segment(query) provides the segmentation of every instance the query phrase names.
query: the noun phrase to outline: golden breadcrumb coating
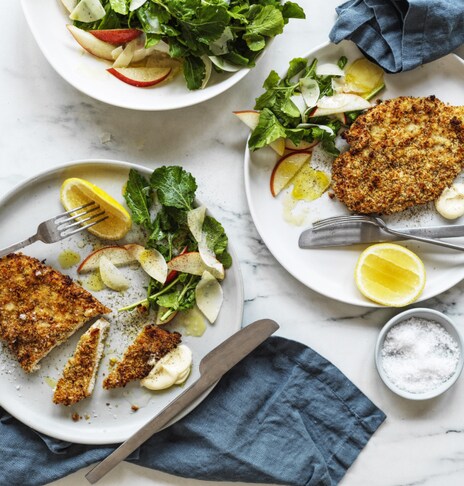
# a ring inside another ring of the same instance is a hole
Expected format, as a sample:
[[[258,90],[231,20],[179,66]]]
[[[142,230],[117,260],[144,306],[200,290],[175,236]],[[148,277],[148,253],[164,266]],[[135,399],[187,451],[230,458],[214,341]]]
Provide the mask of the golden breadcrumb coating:
[[[6,342],[21,366],[27,373],[32,372],[39,368],[38,364],[53,348],[69,338],[76,331],[93,317],[111,312],[111,310],[98,301],[87,291],[72,281],[70,277],[64,275],[34,258],[19,253],[8,255],[0,259],[0,338]]]
[[[157,360],[163,357],[178,345],[181,341],[181,335],[177,332],[170,332],[159,327],[153,323],[145,326],[132,344],[128,347],[123,356],[121,361],[117,363],[103,383],[103,387],[107,389],[123,387],[129,382],[133,380],[139,380],[146,377],[154,366],[148,363],[154,358]]]
[[[359,117],[344,135],[351,148],[338,157],[333,164],[332,176],[335,195],[353,212],[369,214],[374,213],[389,214],[399,212],[410,207],[436,200],[445,188],[449,187],[464,166],[464,107],[453,107],[445,104],[433,96],[416,98],[412,97],[401,97],[385,101],[370,109]]]
[[[53,398],[54,403],[68,406],[76,403],[86,398],[91,395],[94,387],[95,379],[99,364],[102,356],[103,346],[103,342],[108,332],[109,326],[108,322],[103,319],[99,319],[80,338],[73,355],[66,364],[63,373],[56,386]]]

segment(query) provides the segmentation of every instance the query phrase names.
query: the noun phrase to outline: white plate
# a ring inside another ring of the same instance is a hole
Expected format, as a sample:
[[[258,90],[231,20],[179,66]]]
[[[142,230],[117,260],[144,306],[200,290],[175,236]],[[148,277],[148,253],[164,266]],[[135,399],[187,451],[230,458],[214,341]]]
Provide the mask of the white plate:
[[[30,28],[42,52],[54,69],[69,83],[80,91],[96,99],[115,106],[146,111],[164,111],[194,105],[214,97],[227,90],[247,75],[250,69],[243,69],[235,73],[225,74],[212,73],[208,86],[202,90],[188,91],[182,73],[169,82],[153,88],[139,88],[123,83],[105,70],[111,66],[109,62],[95,57],[85,52],[77,43],[66,28],[66,24],[71,23],[60,0],[21,0],[23,10]]]
[[[0,405],[28,426],[53,437],[73,442],[89,444],[101,444],[121,442],[125,440],[182,392],[185,388],[176,386],[163,392],[153,392],[143,388],[136,382],[123,389],[108,391],[102,388],[103,374],[108,370],[108,362],[111,357],[119,357],[127,345],[132,341],[145,320],[128,313],[116,313],[124,302],[130,303],[144,298],[145,290],[137,279],[143,272],[128,268],[133,281],[132,290],[122,295],[108,290],[94,292],[94,296],[114,310],[107,318],[112,324],[93,395],[74,406],[66,407],[52,403],[53,385],[60,376],[65,363],[72,353],[79,337],[88,326],[79,331],[66,343],[56,348],[42,361],[40,370],[31,374],[25,374],[8,352],[0,346]],[[135,168],[145,174],[150,174],[152,170],[123,162],[97,160],[75,162],[50,170],[28,180],[7,194],[0,203],[0,248],[31,235],[39,222],[63,211],[59,201],[59,190],[62,182],[68,177],[81,177],[96,183],[122,202],[122,189],[130,168]],[[183,334],[183,342],[193,350],[193,368],[186,385],[192,384],[199,376],[198,366],[201,358],[241,327],[243,306],[243,290],[239,262],[233,250],[229,247],[234,262],[222,284],[224,292],[224,302],[218,318],[214,325],[208,325],[202,337],[186,336],[181,325],[174,321],[165,326],[170,330],[176,329]],[[62,250],[71,250],[85,257],[92,249],[92,244],[99,241],[85,232],[49,246],[39,241],[21,251],[27,254],[36,257],[73,278],[77,278],[76,267],[63,271],[57,260]],[[77,413],[83,418],[75,423],[71,417],[73,413]],[[126,240],[131,241],[137,237],[130,232]],[[135,412],[131,410],[132,404],[141,407]],[[194,405],[200,403],[206,393]],[[184,412],[193,410],[193,406]]]
[[[270,175],[278,157],[267,147],[252,153],[246,148],[245,155],[245,181],[247,198],[252,218],[263,240],[273,255],[288,272],[308,287],[324,295],[346,303],[372,307],[379,307],[362,296],[356,288],[354,280],[354,269],[359,254],[367,246],[361,245],[329,249],[303,250],[298,247],[299,234],[314,221],[331,216],[348,213],[344,205],[329,198],[327,193],[317,200],[307,204],[307,216],[302,227],[285,222],[283,204],[286,194],[281,194],[276,198],[272,198],[269,187]],[[406,73],[385,76],[387,89],[378,96],[384,99],[403,95],[422,96],[435,95],[440,99],[453,105],[464,105],[464,93],[462,86],[464,75],[464,61],[452,53],[441,59]],[[433,246],[409,242],[404,245],[418,253],[425,263],[427,274],[427,282],[420,300],[428,299],[448,289],[464,278],[464,254],[446,250]],[[386,219],[395,226],[409,226],[451,224],[438,215],[431,204],[425,208],[406,211],[397,216]],[[318,58],[321,63],[337,61],[342,54],[352,61],[363,56],[354,44],[345,41],[338,45],[326,44],[304,55],[310,59]],[[330,161],[319,159],[314,162],[324,167],[330,172]],[[460,238],[453,240],[464,245],[464,239]]]

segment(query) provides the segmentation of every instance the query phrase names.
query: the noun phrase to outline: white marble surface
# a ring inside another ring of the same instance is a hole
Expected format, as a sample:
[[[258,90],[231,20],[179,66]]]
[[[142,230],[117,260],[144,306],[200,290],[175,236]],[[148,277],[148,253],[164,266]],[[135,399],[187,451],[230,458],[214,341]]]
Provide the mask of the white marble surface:
[[[130,161],[149,166],[155,162],[180,163],[194,174],[199,184],[199,196],[223,222],[239,256],[245,284],[245,324],[262,317],[272,317],[282,326],[277,334],[306,343],[334,363],[388,415],[387,421],[376,433],[342,481],[343,486],[464,485],[464,460],[461,434],[464,430],[464,379],[442,397],[425,403],[410,403],[393,395],[381,382],[374,367],[373,352],[376,338],[383,323],[395,314],[395,310],[373,310],[341,304],[326,298],[304,287],[283,270],[264,246],[251,221],[244,193],[242,161],[247,129],[231,116],[231,111],[251,107],[269,70],[273,68],[282,71],[290,59],[325,41],[334,19],[337,0],[300,0],[308,15],[307,21],[292,21],[254,71],[240,83],[221,96],[197,106],[168,113],[140,113],[108,106],[82,95],[58,76],[42,55],[28,30],[18,2],[8,2],[8,22],[3,22],[1,32],[3,50],[0,77],[0,194],[4,192],[28,176],[61,163],[77,159],[110,158]],[[101,486],[146,485],[208,485],[212,483],[183,479],[124,463],[100,482]],[[453,316],[464,331],[464,305],[461,301],[464,283],[423,304]],[[52,484],[59,486],[86,484],[83,470]],[[100,138],[109,133],[112,139],[104,144]],[[336,268],[328,269],[336,279]]]

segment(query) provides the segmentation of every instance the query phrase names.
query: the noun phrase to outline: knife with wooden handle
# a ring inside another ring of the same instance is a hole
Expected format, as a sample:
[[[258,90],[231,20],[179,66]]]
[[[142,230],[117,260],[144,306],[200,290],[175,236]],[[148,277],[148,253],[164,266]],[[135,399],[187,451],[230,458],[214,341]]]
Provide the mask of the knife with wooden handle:
[[[277,323],[269,319],[263,319],[250,324],[234,334],[207,354],[201,361],[199,366],[200,378],[168,405],[158,414],[128,439],[106,458],[87,473],[86,478],[90,483],[94,484],[154,434],[159,431],[203,393],[213,385],[228,371],[262,343],[279,328]]]

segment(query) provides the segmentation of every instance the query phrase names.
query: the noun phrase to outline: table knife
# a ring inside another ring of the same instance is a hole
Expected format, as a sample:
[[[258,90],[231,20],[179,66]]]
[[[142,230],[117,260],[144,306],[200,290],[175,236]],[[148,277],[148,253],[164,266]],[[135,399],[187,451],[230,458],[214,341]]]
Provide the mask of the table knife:
[[[360,222],[355,223],[353,222],[335,226],[317,229],[310,228],[302,232],[299,238],[299,247],[303,249],[312,249],[370,243],[402,240],[403,238],[386,233],[381,229],[373,225]],[[397,230],[408,234],[433,238],[441,238],[460,237],[464,236],[464,225],[445,225],[438,226],[411,228],[402,228]]]
[[[195,382],[139,430],[128,439],[107,457],[86,474],[86,478],[90,483],[94,484],[154,434],[159,431],[196,399],[213,385],[228,371],[276,331],[279,327],[277,323],[269,319],[263,319],[250,324],[234,334],[207,354],[201,361],[199,366],[200,378]]]

